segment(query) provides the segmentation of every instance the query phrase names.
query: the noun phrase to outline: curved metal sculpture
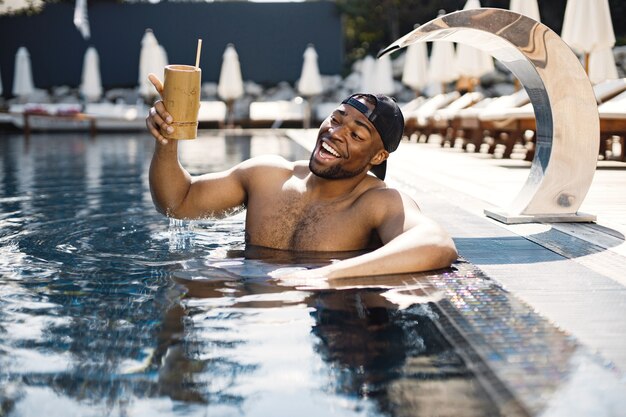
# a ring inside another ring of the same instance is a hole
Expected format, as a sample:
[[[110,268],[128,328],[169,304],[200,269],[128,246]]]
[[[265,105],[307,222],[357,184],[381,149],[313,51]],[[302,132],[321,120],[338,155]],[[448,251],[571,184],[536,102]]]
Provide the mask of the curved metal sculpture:
[[[599,120],[596,101],[591,84],[579,60],[564,41],[548,27],[525,16],[507,10],[483,8],[456,12],[436,18],[409,33],[380,52],[379,57],[416,42],[444,40],[470,45],[491,54],[510,70],[524,86],[533,105],[536,121],[536,151],[527,181],[507,210],[499,212],[485,210],[485,215],[506,223],[547,222],[587,222],[596,220],[595,216],[577,212],[590,187],[595,171],[599,146]]]

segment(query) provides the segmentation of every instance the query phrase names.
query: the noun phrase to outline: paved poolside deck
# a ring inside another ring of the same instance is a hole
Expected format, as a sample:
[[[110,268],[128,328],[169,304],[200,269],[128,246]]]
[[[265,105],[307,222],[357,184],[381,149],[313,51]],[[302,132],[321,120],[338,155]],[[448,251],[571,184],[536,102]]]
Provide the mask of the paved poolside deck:
[[[580,223],[505,225],[483,215],[483,209],[504,208],[515,197],[527,178],[530,164],[520,160],[501,160],[482,154],[466,153],[458,149],[442,148],[438,145],[403,142],[390,159],[387,180],[389,184],[411,194],[418,202],[424,212],[438,221],[452,234],[461,256],[473,264],[552,323],[573,336],[582,344],[612,364],[622,376],[626,371],[626,246],[626,163],[600,161],[592,186],[580,211],[597,215],[597,223]],[[308,149],[313,145],[316,131],[288,131],[289,136]]]

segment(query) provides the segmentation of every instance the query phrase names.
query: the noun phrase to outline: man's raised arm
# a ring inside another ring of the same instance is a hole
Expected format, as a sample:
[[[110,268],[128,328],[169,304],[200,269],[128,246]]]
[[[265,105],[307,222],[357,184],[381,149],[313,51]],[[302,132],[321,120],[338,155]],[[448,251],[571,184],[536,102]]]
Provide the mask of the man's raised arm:
[[[246,195],[243,176],[237,166],[225,172],[208,174],[198,177],[192,177],[180,164],[178,158],[178,144],[176,140],[169,140],[161,135],[160,129],[173,129],[171,116],[164,107],[163,102],[159,99],[151,110],[146,120],[146,125],[149,131],[156,140],[155,149],[151,163],[149,174],[150,189],[156,208],[162,213],[172,217],[189,219],[213,216],[220,216],[245,203]],[[159,93],[162,94],[163,86],[159,79],[151,73],[150,79]]]

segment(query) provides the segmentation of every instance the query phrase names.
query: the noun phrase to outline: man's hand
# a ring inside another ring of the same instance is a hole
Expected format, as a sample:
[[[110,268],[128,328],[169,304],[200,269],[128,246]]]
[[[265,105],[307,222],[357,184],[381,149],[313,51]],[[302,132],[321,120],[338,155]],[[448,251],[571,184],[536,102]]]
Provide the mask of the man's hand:
[[[156,140],[163,145],[167,145],[168,141],[161,133],[160,129],[166,130],[168,133],[172,133],[175,129],[168,124],[172,124],[173,118],[166,110],[162,100],[158,100],[150,110],[146,119],[146,125],[149,131]],[[150,73],[148,77],[149,81],[153,84],[158,93],[162,98],[163,88],[163,84],[155,74]]]
[[[325,267],[319,268],[309,269],[302,267],[292,267],[288,268],[280,268],[270,272],[268,275],[273,278],[283,285],[296,287],[302,289],[323,289],[330,288],[330,284],[324,272]]]

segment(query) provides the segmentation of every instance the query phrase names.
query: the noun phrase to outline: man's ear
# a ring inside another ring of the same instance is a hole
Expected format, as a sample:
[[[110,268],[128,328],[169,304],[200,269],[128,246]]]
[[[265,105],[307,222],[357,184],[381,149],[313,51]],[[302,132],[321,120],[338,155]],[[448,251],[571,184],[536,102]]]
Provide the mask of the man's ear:
[[[370,163],[373,165],[378,165],[385,161],[389,156],[389,152],[384,149],[381,149],[371,158]]]

